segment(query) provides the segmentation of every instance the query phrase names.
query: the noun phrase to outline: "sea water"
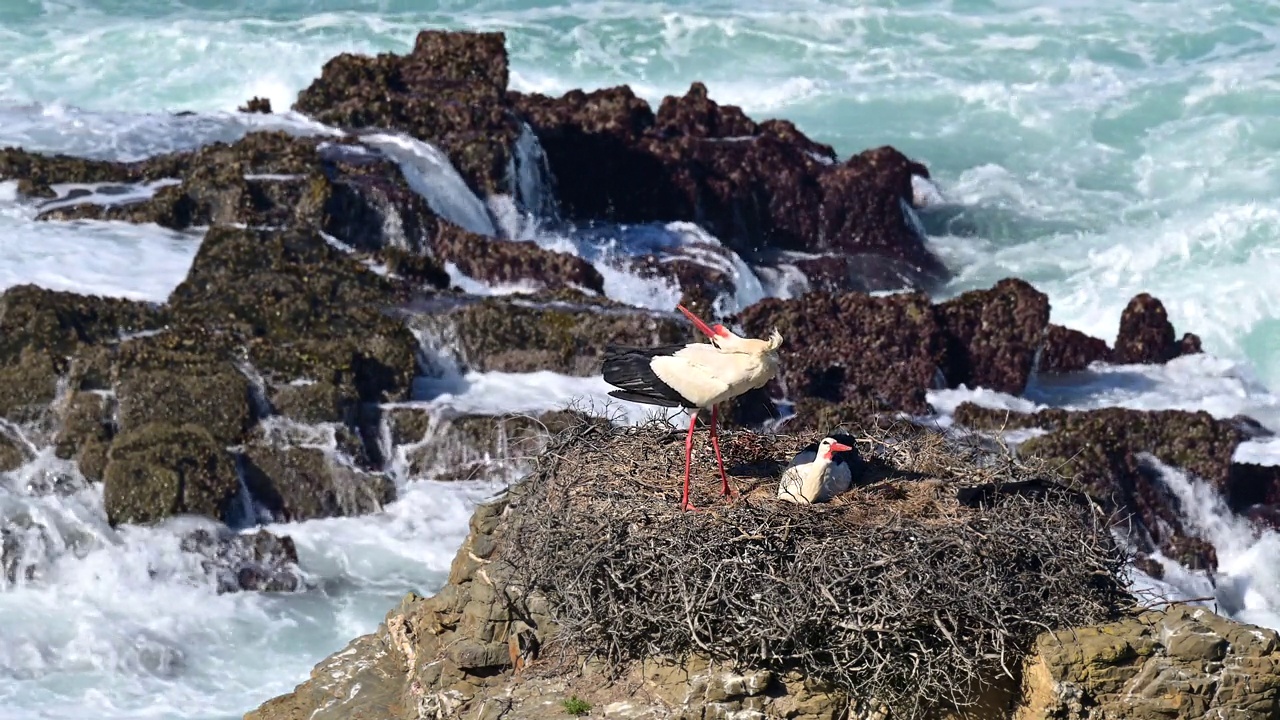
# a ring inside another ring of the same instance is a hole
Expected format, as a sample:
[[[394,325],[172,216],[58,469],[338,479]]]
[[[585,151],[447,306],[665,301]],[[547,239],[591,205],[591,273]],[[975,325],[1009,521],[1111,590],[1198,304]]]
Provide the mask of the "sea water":
[[[299,133],[333,132],[285,111],[327,59],[341,52],[405,52],[423,27],[500,30],[507,34],[514,89],[552,93],[626,83],[653,103],[703,80],[716,101],[741,105],[754,118],[785,117],[844,155],[891,143],[929,166],[944,203],[922,215],[934,248],[957,275],[942,297],[1012,276],[1026,278],[1051,297],[1053,321],[1113,341],[1121,309],[1134,294],[1147,290],[1163,300],[1178,331],[1199,333],[1208,352],[1159,367],[1111,367],[1054,380],[1036,378],[1023,399],[967,388],[930,393],[942,426],[962,400],[1023,410],[1052,406],[1203,409],[1222,417],[1244,412],[1280,431],[1280,283],[1280,7],[1245,0],[1156,2],[947,0],[642,1],[170,0],[13,0],[0,5],[0,144],[104,158],[134,159],[272,127]],[[105,524],[100,487],[40,496],[28,490],[33,479],[74,472],[46,453],[19,471],[0,477],[0,517],[24,516],[47,528],[45,580],[0,591],[0,718],[232,718],[305,679],[312,664],[374,626],[405,591],[431,592],[441,585],[473,504],[501,487],[499,477],[446,485],[397,477],[402,498],[379,514],[272,527],[293,537],[313,591],[291,595],[219,594],[192,567],[172,527],[114,530]],[[181,280],[199,246],[199,234],[108,222],[38,223],[11,183],[0,183],[0,288],[20,284],[159,301]],[[1256,535],[1229,515],[1201,481],[1165,468],[1169,489],[1193,507],[1188,521],[1217,546],[1223,567],[1217,588],[1171,564],[1159,589],[1188,596],[1217,595],[1219,611],[1280,628],[1280,583],[1273,534]],[[463,410],[533,412],[570,402],[604,402],[603,382],[542,373],[533,376],[475,375],[447,378],[422,402]],[[676,288],[627,273],[624,248],[551,233],[493,210],[495,199],[479,198],[510,233],[586,257],[600,267],[609,296],[643,307],[670,308]],[[703,258],[737,274],[738,295],[725,310],[794,291],[795,283],[755,277],[712,236],[676,223],[628,239]],[[383,137],[407,161],[425,169],[432,153],[401,138]],[[1279,446],[1255,441],[1240,448],[1238,459],[1275,464]],[[278,114],[241,116],[233,109],[253,95],[269,97]],[[479,222],[471,197],[437,197],[449,211]],[[478,293],[513,291],[459,276],[454,279]],[[438,190],[447,172],[419,179]],[[532,380],[544,393],[514,392]]]

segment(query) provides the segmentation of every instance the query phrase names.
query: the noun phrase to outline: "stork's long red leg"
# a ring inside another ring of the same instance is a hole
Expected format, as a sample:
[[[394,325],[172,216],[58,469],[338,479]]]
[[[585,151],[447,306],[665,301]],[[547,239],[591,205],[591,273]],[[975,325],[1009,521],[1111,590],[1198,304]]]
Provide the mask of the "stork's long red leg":
[[[722,496],[729,496],[731,493],[729,482],[725,471],[721,454],[718,442],[717,423],[718,406],[713,406],[711,410],[710,429],[710,437],[719,469],[722,479]]]
[[[695,410],[691,415],[691,420],[686,441],[686,466],[681,507],[682,510],[697,510],[690,501],[690,476],[692,449],[694,432],[697,418],[697,413]]]

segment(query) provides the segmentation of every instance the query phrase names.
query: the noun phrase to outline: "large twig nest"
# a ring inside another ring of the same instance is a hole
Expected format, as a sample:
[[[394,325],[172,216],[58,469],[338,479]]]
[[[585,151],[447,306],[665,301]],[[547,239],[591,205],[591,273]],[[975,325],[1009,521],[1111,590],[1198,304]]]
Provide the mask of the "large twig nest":
[[[770,437],[741,432],[723,437],[726,467],[740,478],[741,497],[734,503],[718,501],[719,482],[709,450],[695,455],[695,501],[706,511],[682,514],[678,508],[684,449],[683,436],[659,425],[619,430],[586,423],[557,437],[525,483],[503,555],[513,582],[546,595],[561,630],[559,639],[580,653],[602,656],[617,668],[644,657],[702,654],[744,666],[795,669],[843,688],[856,700],[886,704],[900,717],[916,716],[941,699],[962,707],[974,697],[977,686],[1007,672],[1011,677],[1034,638],[1044,629],[1106,620],[1131,601],[1120,580],[1126,558],[1095,505],[999,449],[985,448],[905,424],[866,430],[857,447],[869,465],[859,486],[826,505],[798,506],[773,499],[781,471],[798,447],[817,438]]]

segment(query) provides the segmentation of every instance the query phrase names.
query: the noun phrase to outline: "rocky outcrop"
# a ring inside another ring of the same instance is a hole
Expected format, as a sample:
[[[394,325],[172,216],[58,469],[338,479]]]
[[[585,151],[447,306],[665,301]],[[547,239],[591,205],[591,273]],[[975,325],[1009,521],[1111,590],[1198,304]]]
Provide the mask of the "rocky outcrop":
[[[381,472],[368,472],[341,461],[332,453],[313,447],[290,447],[267,442],[254,442],[246,448],[243,459],[244,479],[251,496],[277,520],[287,522],[327,517],[356,516],[377,511],[396,498],[395,483]]]
[[[1048,323],[1048,299],[1022,280],[1006,280],[985,291],[971,291],[935,306],[925,294],[913,293],[876,297],[860,293],[811,293],[794,300],[765,299],[744,311],[739,318],[748,335],[763,337],[776,327],[784,337],[781,384],[791,399],[813,399],[854,404],[869,410],[901,410],[913,413],[929,412],[924,393],[930,388],[966,384],[1020,395],[1029,378]]]
[[[1173,324],[1168,320],[1167,311],[1159,300],[1146,293],[1134,296],[1121,315],[1119,329],[1111,361],[1122,364],[1160,364],[1179,356],[1200,352],[1200,339],[1193,334],[1186,334],[1181,340],[1177,340]]]
[[[955,409],[955,422],[972,429],[1001,429],[1042,428],[1049,433],[1026,440],[1018,447],[1021,455],[1038,458],[1088,487],[1091,492],[1121,512],[1120,521],[1138,520],[1136,540],[1147,551],[1158,549],[1189,567],[1214,569],[1217,565],[1213,548],[1184,525],[1180,505],[1161,479],[1158,472],[1140,457],[1146,453],[1211,484],[1238,513],[1267,500],[1269,484],[1277,474],[1266,468],[1233,461],[1237,446],[1256,432],[1239,422],[1217,420],[1206,412],[1168,411],[1142,411],[1114,408],[1079,412],[1051,409],[1032,414],[995,410],[965,403]]]
[[[239,487],[233,459],[203,427],[190,425],[174,426],[154,424],[121,434],[112,444],[104,472],[104,500],[108,521],[114,526],[122,523],[147,524],[178,514],[194,514],[225,521],[230,519]]]
[[[524,282],[547,288],[577,286],[600,292],[603,280],[590,264],[575,256],[542,249],[535,244],[472,234],[438,217],[425,198],[412,188],[395,160],[350,138],[296,137],[283,132],[254,132],[233,143],[214,143],[193,151],[173,153],[133,163],[102,163],[64,156],[48,156],[12,149],[0,150],[0,177],[19,177],[30,193],[46,195],[52,192],[30,190],[73,177],[87,183],[113,183],[123,192],[128,184],[155,182],[151,195],[123,201],[87,195],[48,201],[39,216],[41,220],[108,219],[157,224],[176,230],[220,224],[279,230],[291,229],[323,233],[386,265],[404,278],[442,289],[450,284],[442,263],[452,262],[467,276],[490,283]]]
[[[1050,311],[1048,297],[1021,279],[1004,279],[986,291],[971,291],[936,306],[938,321],[946,340],[944,375],[949,386],[982,387],[1017,395],[1022,393],[1032,372],[1037,353],[1044,341]]]
[[[1013,719],[1063,718],[1067,720],[1162,718],[1206,718],[1229,717],[1245,720],[1265,720],[1280,715],[1280,639],[1275,631],[1231,621],[1203,608],[1177,604],[1162,612],[1148,612],[1106,625],[1058,630],[1045,634],[1037,641],[1037,654],[1024,668],[1022,698]]]
[[[646,345],[693,341],[695,332],[688,322],[671,313],[659,313],[637,309],[605,301],[588,304],[557,302],[549,299],[487,298],[479,301],[443,302],[416,308],[409,320],[410,325],[451,345],[460,366],[464,369],[478,371],[528,372],[546,370],[579,376],[599,373],[601,355],[607,343]]]
[[[408,55],[380,54],[374,57],[344,53],[324,63],[320,77],[300,92],[293,108],[328,124],[346,128],[378,128],[398,130],[440,146],[472,188],[483,194],[510,192],[506,179],[514,143],[519,131],[518,119],[506,109],[505,94],[508,82],[508,62],[503,32],[470,33],[427,30],[418,34],[413,50]]]
[[[784,336],[779,383],[792,399],[815,398],[834,402],[861,401],[880,408],[922,413],[929,411],[924,392],[935,385],[945,353],[944,335],[927,296],[917,293],[875,297],[859,293],[841,294],[812,293],[795,300],[766,299],[744,310],[739,319],[747,335],[764,338],[774,327]]]
[[[925,247],[910,217],[911,175],[929,176],[927,169],[890,147],[876,148],[839,163],[831,147],[814,142],[786,121],[754,122],[735,106],[720,106],[709,98],[705,86],[695,82],[683,97],[666,97],[656,114],[626,86],[587,93],[573,91],[560,98],[509,93],[516,107],[538,134],[555,175],[561,208],[569,217],[582,220],[608,219],[620,222],[695,221],[741,254],[750,256],[765,248],[841,253],[886,267],[872,276],[849,280],[868,290],[904,288],[928,286],[948,277],[947,269]]]
[[[1045,339],[1037,371],[1048,373],[1059,373],[1078,372],[1087,369],[1092,363],[1109,361],[1112,351],[1103,340],[1088,335],[1079,331],[1050,323]]]

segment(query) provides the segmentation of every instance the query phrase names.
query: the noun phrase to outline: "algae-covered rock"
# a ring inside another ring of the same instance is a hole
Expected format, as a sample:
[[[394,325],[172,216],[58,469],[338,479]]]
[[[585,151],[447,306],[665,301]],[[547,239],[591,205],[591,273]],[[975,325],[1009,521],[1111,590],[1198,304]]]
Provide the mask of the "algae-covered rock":
[[[1121,315],[1118,333],[1112,357],[1113,362],[1124,364],[1160,364],[1179,356],[1200,351],[1200,342],[1197,336],[1188,333],[1180,342],[1176,337],[1174,328],[1161,301],[1146,293],[1141,293],[1131,300]]]
[[[13,436],[0,430],[0,472],[5,472],[17,469],[27,462],[30,458],[24,445],[19,438]]]
[[[330,59],[322,68],[321,76],[300,92],[293,108],[327,124],[353,128],[375,128],[397,130],[438,145],[474,190],[486,194],[507,192],[507,173],[519,128],[517,119],[507,110],[505,96],[509,70],[503,32],[455,32],[427,30],[418,34],[413,50],[404,56],[388,53],[371,56],[344,53]]]
[[[251,422],[249,382],[245,376],[228,363],[189,366],[175,371],[155,369],[134,369],[125,373],[117,388],[119,429],[127,431],[152,423],[162,423],[171,425],[194,424],[205,428],[218,442],[228,445],[240,441]]]
[[[1157,472],[1140,458],[1147,452],[1164,463],[1186,471],[1216,487],[1234,508],[1249,504],[1238,495],[1251,497],[1252,489],[1241,482],[1241,472],[1232,460],[1236,448],[1248,436],[1238,424],[1213,418],[1208,412],[1166,411],[1142,411],[1114,408],[1077,412],[1054,409],[1028,414],[982,408],[966,403],[956,408],[955,421],[970,428],[1004,430],[1039,427],[1050,432],[1027,440],[1019,446],[1019,454],[1039,458],[1066,475],[1076,479],[1107,504],[1138,520],[1156,547],[1191,567],[1215,567],[1213,547],[1195,537],[1184,522],[1182,509]]]
[[[281,521],[300,521],[316,518],[359,515],[377,511],[395,499],[395,484],[385,474],[367,472],[342,464],[325,452],[317,448],[281,447],[264,443],[253,443],[244,452],[245,481],[253,497]]]
[[[950,386],[982,387],[1015,395],[1022,393],[1032,372],[1036,355],[1043,341],[1050,311],[1048,297],[1021,279],[1004,279],[990,289],[970,291],[936,306],[940,324],[947,335],[946,365],[943,370]]]
[[[196,514],[223,521],[227,520],[239,486],[233,461],[229,454],[204,428],[192,425],[175,426],[155,423],[118,435],[111,445],[104,474],[104,504],[110,524],[148,524],[177,514]]]
[[[672,315],[607,304],[599,307],[575,306],[507,298],[487,298],[481,301],[464,304],[442,311],[416,315],[410,322],[440,338],[455,338],[459,358],[468,369],[480,371],[528,372],[546,370],[579,376],[600,372],[601,355],[606,344],[656,345],[690,341],[694,339],[692,327]]]
[[[694,221],[743,256],[767,248],[858,256],[858,263],[840,263],[838,290],[860,287],[871,290],[923,287],[948,276],[945,266],[929,252],[907,211],[913,197],[912,175],[928,176],[928,170],[891,147],[871,148],[840,163],[831,147],[810,140],[791,123],[778,120],[756,123],[735,106],[721,105],[710,99],[705,85],[696,81],[683,96],[665,97],[656,113],[627,86],[592,91],[573,90],[558,98],[512,92],[507,95],[537,133],[557,180],[557,196],[567,217],[584,221],[607,219],[625,223]]]
[[[314,234],[302,232],[264,232],[218,227],[210,229],[186,279],[171,294],[172,313],[176,321],[216,328],[246,341],[250,360],[271,379],[290,381],[298,378],[330,381],[352,388],[359,398],[372,402],[406,398],[416,366],[417,341],[404,325],[387,314],[387,308],[401,297],[402,288],[335,249]]]
[[[928,297],[918,292],[879,297],[858,293],[840,294],[810,293],[793,300],[766,299],[747,308],[739,317],[748,336],[765,337],[776,327],[785,339],[780,352],[780,379],[793,399],[814,398],[835,402],[868,402],[910,412],[927,412],[926,390],[935,385],[946,348],[943,334]]]
[[[1038,368],[1039,372],[1052,373],[1078,372],[1087,369],[1092,363],[1110,360],[1111,350],[1104,341],[1076,330],[1057,325],[1050,324],[1046,335]]]

